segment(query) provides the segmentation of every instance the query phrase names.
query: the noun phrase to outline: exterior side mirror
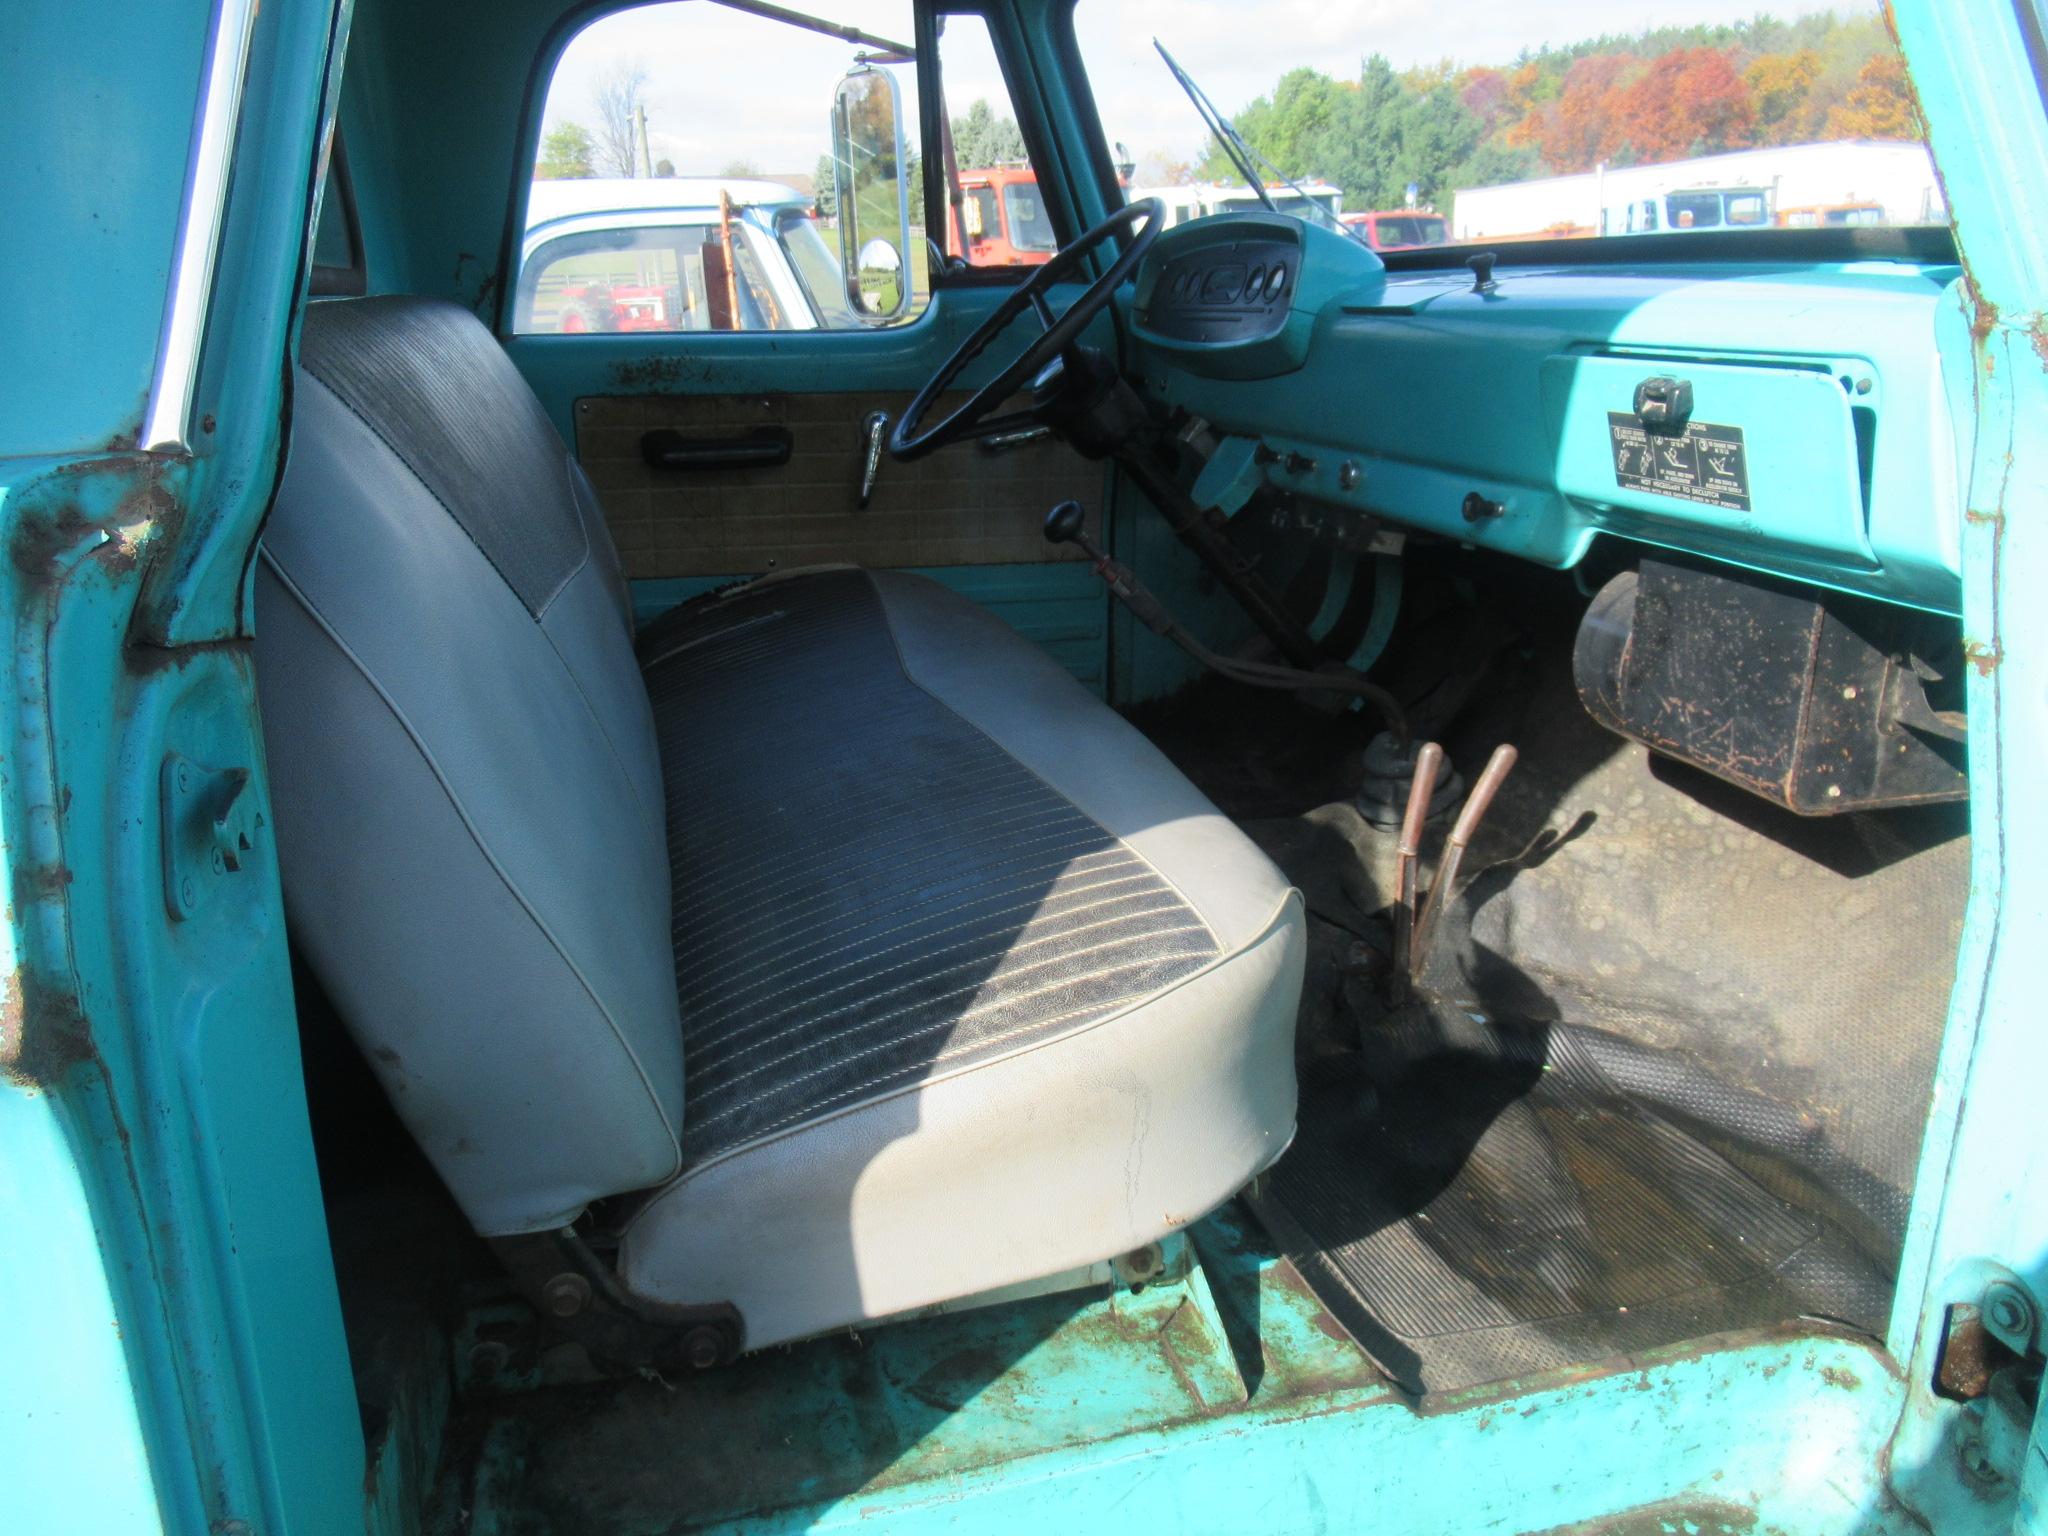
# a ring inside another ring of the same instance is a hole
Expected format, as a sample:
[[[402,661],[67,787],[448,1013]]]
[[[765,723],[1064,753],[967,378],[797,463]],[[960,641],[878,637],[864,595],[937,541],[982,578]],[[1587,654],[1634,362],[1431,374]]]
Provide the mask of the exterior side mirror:
[[[885,70],[863,65],[847,75],[836,88],[832,117],[833,162],[840,249],[849,302],[856,313],[877,324],[896,319],[908,310],[913,296],[908,255],[911,250],[908,185],[913,170],[904,140],[900,101],[891,76]]]

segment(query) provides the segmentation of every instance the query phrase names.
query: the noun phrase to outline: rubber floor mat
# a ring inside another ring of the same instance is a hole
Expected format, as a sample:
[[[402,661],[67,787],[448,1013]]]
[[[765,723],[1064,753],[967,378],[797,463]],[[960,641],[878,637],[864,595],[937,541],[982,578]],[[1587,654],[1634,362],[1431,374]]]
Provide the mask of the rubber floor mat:
[[[1824,1217],[1785,1197],[1808,1180],[1778,1152],[1799,1138],[1782,1109],[1707,1078],[1682,1060],[1577,1026],[1486,1024],[1458,1011],[1413,1009],[1374,1027],[1366,1049],[1305,1064],[1297,1141],[1251,1197],[1259,1217],[1327,1305],[1394,1380],[1412,1393],[1446,1391],[1619,1356],[1736,1329],[1816,1315],[1876,1332],[1889,1302],[1890,1284],[1881,1267]]]

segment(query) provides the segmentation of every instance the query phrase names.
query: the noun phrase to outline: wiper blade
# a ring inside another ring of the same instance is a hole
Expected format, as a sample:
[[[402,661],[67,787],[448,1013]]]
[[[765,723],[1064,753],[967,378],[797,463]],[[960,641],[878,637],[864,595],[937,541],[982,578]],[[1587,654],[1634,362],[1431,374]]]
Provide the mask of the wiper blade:
[[[1348,225],[1249,144],[1156,38],[1152,39],[1155,48],[1211,132],[1268,211],[1280,212],[1266,185],[1267,175],[1283,184],[1330,227],[1370,247],[1363,234],[1357,226]]]

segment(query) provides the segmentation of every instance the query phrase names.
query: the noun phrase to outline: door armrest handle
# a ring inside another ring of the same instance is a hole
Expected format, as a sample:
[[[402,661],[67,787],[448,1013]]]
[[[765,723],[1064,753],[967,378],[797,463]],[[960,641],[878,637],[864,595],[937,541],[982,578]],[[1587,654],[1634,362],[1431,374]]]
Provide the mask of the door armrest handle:
[[[764,425],[739,436],[687,436],[674,429],[652,429],[641,436],[641,452],[646,462],[655,469],[686,472],[775,467],[788,463],[793,449],[793,434],[785,427]]]

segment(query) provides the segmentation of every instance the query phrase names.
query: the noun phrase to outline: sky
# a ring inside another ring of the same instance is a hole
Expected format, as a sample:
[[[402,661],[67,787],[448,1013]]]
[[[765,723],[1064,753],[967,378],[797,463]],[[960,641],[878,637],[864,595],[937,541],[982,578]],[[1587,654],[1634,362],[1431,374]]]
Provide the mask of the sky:
[[[1107,134],[1138,156],[1198,157],[1206,142],[1200,124],[1150,45],[1156,35],[1226,114],[1267,91],[1284,71],[1305,64],[1339,77],[1353,76],[1363,55],[1381,52],[1398,68],[1450,58],[1461,64],[1505,64],[1523,50],[1660,25],[1743,20],[1758,14],[1760,0],[1267,0],[1078,0],[1075,25]],[[765,172],[810,172],[824,149],[832,90],[858,51],[852,45],[697,0],[667,0],[600,19],[569,44],[551,87],[546,121],[591,124],[590,89],[602,72],[622,58],[644,67],[653,156],[671,158],[680,174],[716,175],[738,160]],[[948,99],[955,113],[981,95],[1007,115],[1007,97],[979,18],[953,17],[940,50]],[[785,4],[907,43],[912,33],[909,0],[779,0]],[[1782,18],[1823,10],[1873,14],[1877,0],[1789,0],[1766,8]],[[897,70],[908,131],[915,137],[915,84],[908,66]]]

